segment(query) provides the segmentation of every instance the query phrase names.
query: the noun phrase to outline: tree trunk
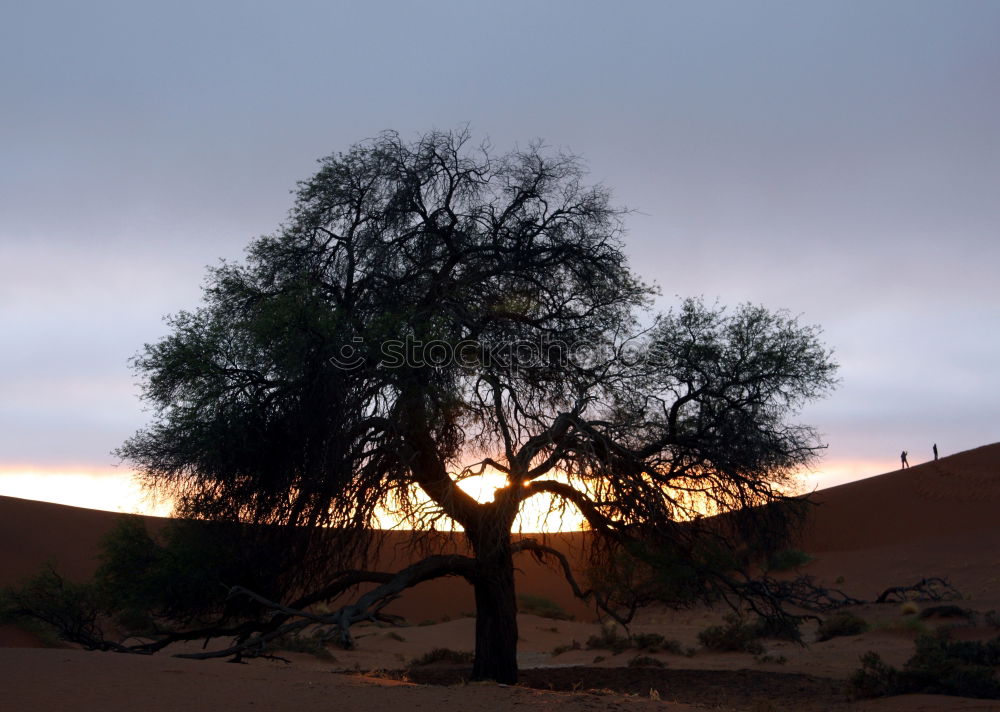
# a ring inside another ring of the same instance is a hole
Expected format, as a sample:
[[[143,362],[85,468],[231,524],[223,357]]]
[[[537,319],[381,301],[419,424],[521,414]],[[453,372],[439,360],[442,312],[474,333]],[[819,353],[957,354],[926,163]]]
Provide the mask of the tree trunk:
[[[496,537],[503,541],[473,541],[473,547],[476,553],[477,573],[474,585],[476,608],[476,641],[473,680],[494,680],[501,683],[513,684],[517,682],[517,648],[518,634],[513,562],[509,536]]]

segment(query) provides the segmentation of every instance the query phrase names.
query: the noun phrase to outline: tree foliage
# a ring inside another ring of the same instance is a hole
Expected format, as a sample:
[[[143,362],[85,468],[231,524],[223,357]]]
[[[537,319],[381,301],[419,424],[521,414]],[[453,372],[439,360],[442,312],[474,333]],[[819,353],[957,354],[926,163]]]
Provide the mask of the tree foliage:
[[[812,428],[788,422],[800,406],[833,387],[835,367],[815,328],[754,305],[729,311],[694,299],[661,316],[648,311],[655,293],[627,265],[622,240],[624,214],[601,186],[587,186],[579,159],[535,145],[499,156],[457,131],[429,133],[410,143],[391,132],[322,160],[317,174],[301,184],[287,223],[276,233],[253,241],[243,262],[223,264],[210,273],[202,308],[172,317],[170,336],[147,346],[135,361],[154,420],[120,449],[151,488],[175,497],[180,516],[246,524],[258,536],[282,543],[283,583],[275,598],[301,595],[365,564],[381,512],[416,530],[460,524],[473,555],[438,558],[412,580],[439,575],[462,575],[475,586],[477,607],[476,677],[515,679],[516,615],[512,556],[518,549],[553,555],[545,546],[513,539],[512,525],[527,499],[546,498],[555,513],[575,509],[607,551],[643,540],[678,552],[748,550],[767,545],[788,521],[785,509],[764,506],[781,500],[796,471],[811,462],[821,446]],[[490,502],[477,502],[457,484],[484,471],[500,472],[506,481]],[[706,514],[725,514],[705,527]]]

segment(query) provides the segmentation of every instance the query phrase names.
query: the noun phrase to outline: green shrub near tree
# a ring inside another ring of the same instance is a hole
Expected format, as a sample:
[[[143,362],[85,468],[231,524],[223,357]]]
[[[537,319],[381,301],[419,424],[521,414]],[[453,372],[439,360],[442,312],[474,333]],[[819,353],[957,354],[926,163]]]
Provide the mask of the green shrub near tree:
[[[857,697],[875,697],[918,693],[947,695],[987,699],[1000,699],[1000,679],[995,668],[1000,664],[1000,636],[986,642],[974,641],[949,641],[940,636],[922,635],[916,640],[916,651],[900,670],[886,663],[872,650],[862,657],[862,667],[850,678],[850,687]]]

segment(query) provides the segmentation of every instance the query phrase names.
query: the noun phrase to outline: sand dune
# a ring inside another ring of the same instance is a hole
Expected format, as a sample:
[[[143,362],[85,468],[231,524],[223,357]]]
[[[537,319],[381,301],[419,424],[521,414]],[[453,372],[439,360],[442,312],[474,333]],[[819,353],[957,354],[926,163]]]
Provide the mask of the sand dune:
[[[74,579],[82,580],[89,577],[97,566],[101,540],[121,515],[113,513],[29,500],[0,496],[0,586],[9,585],[35,572],[47,562],[52,562],[61,573]]]
[[[868,598],[889,585],[908,584],[927,576],[946,576],[967,596],[988,596],[1000,593],[1000,444],[993,444],[908,468],[819,491],[813,497],[817,504],[801,545],[803,549],[817,558],[808,571],[831,581],[843,577],[845,589],[858,596]]]
[[[810,546],[817,551],[838,550],[854,550],[900,544],[913,544],[922,540],[960,532],[988,533],[998,529],[997,513],[1000,509],[1000,443],[974,449],[904,469],[819,491],[813,498],[818,503],[808,541]]]

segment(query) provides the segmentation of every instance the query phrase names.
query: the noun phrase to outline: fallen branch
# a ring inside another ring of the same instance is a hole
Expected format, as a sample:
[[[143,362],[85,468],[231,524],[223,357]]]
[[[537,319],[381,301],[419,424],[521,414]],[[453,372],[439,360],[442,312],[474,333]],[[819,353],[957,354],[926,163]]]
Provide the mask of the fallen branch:
[[[884,590],[876,599],[876,603],[915,601],[932,601],[959,600],[963,597],[960,592],[945,579],[940,577],[923,578],[913,585],[891,587]]]
[[[270,641],[317,623],[331,627],[321,637],[325,640],[339,638],[339,644],[346,649],[354,648],[354,640],[350,629],[353,624],[366,620],[383,621],[391,618],[380,613],[381,609],[393,600],[404,590],[431,579],[454,575],[462,576],[470,580],[475,577],[475,563],[473,559],[458,555],[435,555],[426,558],[394,574],[379,572],[351,572],[324,591],[345,590],[349,581],[351,585],[372,582],[383,582],[379,586],[364,594],[355,602],[328,614],[318,614],[272,601],[241,587],[233,590],[233,595],[246,595],[279,613],[270,622],[288,621],[240,641],[224,649],[199,653],[178,654],[174,657],[201,659],[262,654]],[[309,596],[299,601],[315,599],[315,596]]]
[[[792,580],[779,580],[767,577],[752,582],[756,587],[758,592],[765,597],[814,612],[826,612],[850,605],[860,605],[866,602],[848,595],[839,589],[825,588],[816,584],[812,576],[801,576]]]

